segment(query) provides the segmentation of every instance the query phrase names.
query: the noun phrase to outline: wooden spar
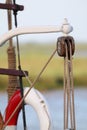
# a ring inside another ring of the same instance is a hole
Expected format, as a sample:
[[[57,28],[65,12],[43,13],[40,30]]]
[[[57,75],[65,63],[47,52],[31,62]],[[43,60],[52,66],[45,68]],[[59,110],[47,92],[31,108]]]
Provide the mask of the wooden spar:
[[[25,75],[24,74],[25,73],[28,77],[28,73],[29,72],[25,71],[24,72],[23,74],[23,71],[13,69],[10,69],[0,68],[0,74],[4,75],[8,75],[17,76],[25,77]]]
[[[11,37],[9,40],[9,46],[7,50],[8,60],[8,69],[12,69],[16,70],[16,58],[15,47],[13,45],[13,41]],[[9,100],[15,91],[17,90],[18,86],[17,76],[12,75],[8,75],[8,86],[7,90],[8,94],[8,102]],[[8,30],[11,30],[12,28],[12,10],[10,10],[14,8],[15,11],[16,7],[12,5],[12,0],[6,0],[6,4],[4,6],[5,10],[7,8],[8,23]],[[7,70],[3,70],[6,72],[7,72]],[[12,73],[12,70],[11,71]]]
[[[0,9],[10,10],[19,11],[23,11],[24,10],[24,6],[22,5],[14,4],[16,5],[12,4],[9,3],[7,4],[0,3]]]

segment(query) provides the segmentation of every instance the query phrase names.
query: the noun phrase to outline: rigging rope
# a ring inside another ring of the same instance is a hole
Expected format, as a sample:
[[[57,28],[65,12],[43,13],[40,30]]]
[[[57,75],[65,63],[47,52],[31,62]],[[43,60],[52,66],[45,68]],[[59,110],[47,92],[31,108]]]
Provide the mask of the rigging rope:
[[[64,75],[67,76],[65,81],[66,83],[65,90],[66,88],[65,94],[66,92],[65,96],[66,95],[65,99],[66,97],[66,102],[63,103],[68,105],[64,105],[66,106],[63,108],[67,109],[64,111],[66,111],[65,116],[66,118],[65,119],[66,123],[64,125],[64,130],[65,130],[70,127],[72,130],[75,130],[75,123],[74,125],[75,121],[74,122],[75,118],[74,116],[75,116],[73,109],[74,107],[73,98],[73,94],[71,94],[75,91],[72,92],[73,88],[72,84],[73,86],[73,79],[70,77],[73,77],[72,72],[72,64],[71,60],[72,60],[71,48],[71,44],[69,44],[69,49],[68,46],[68,44],[64,45],[66,46],[66,57],[64,59],[66,63],[65,70],[64,70],[66,74]],[[70,50],[70,52],[68,55],[68,49]]]
[[[18,64],[18,69],[21,70],[20,56],[19,42],[18,36],[16,36],[17,48]],[[26,122],[25,109],[24,105],[24,101],[23,100],[22,106],[22,110],[23,120],[24,130],[27,130]],[[21,93],[22,98],[23,96],[23,87],[22,78],[23,77],[19,76],[20,87]],[[17,11],[13,10],[15,23],[15,27],[17,28]],[[16,0],[13,0],[13,4],[16,5]]]
[[[57,51],[60,56],[64,57],[64,130],[76,130],[75,117],[75,113],[74,98],[74,94],[73,79],[73,69],[72,60],[72,56],[74,53],[75,46],[74,45],[74,41],[72,37],[68,36],[69,37],[63,37],[59,38],[57,44],[57,49],[58,47]]]
[[[23,102],[26,97],[34,86],[35,84],[38,80],[46,68],[50,61],[51,61],[57,50],[57,48],[56,48],[46,63],[43,67],[39,74],[38,75],[33,82],[32,84],[31,82],[30,88],[27,92],[23,97],[16,108],[15,109],[14,111],[7,121],[4,125],[2,130],[4,130],[7,125],[14,115],[20,106]]]

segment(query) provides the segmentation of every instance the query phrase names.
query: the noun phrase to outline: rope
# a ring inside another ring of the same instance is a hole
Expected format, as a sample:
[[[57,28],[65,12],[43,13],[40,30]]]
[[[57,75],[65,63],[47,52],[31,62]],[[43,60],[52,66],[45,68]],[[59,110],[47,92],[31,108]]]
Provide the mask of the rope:
[[[71,41],[66,41],[69,42],[65,44],[66,54],[66,56],[64,58],[64,130],[68,129],[69,124],[71,126],[69,127],[73,130],[76,130],[75,121],[75,117],[74,102],[74,94],[73,79],[73,73],[72,58],[72,52],[71,43],[68,43]],[[70,119],[70,123],[69,121]]]
[[[29,85],[32,85],[32,83],[28,76],[29,75],[26,75],[25,71],[21,71],[24,73],[25,77],[28,82]]]
[[[17,51],[18,63],[18,67],[20,71],[21,69],[20,56],[19,42],[18,36],[16,36],[17,47]],[[23,122],[24,130],[26,130],[27,129],[26,124],[26,118],[25,113],[24,100],[22,103],[22,108]],[[21,93],[22,98],[23,96],[23,88],[22,77],[19,77],[20,87]],[[13,11],[14,15],[15,26],[17,29],[17,11],[13,10],[15,11]],[[13,0],[13,4],[15,5],[16,4],[16,0]]]
[[[72,127],[76,130],[75,115],[75,108],[74,103],[75,105],[74,100],[74,88],[73,75],[73,69],[72,60],[71,47],[71,43],[70,46],[70,59],[71,63],[70,61],[71,65],[71,82],[72,94],[72,109],[73,113],[72,117],[73,115],[72,119],[73,117],[73,122]]]
[[[8,83],[8,90],[7,88],[8,94],[8,99],[10,99],[10,98],[13,94],[18,88],[18,84],[17,77],[15,76],[9,76],[8,79],[9,80]],[[16,58],[15,51],[15,47],[11,47],[13,46],[9,47],[8,48],[7,52],[8,56],[8,68],[12,69],[16,69]]]
[[[14,111],[7,121],[4,125],[2,130],[4,130],[7,125],[16,112],[26,97],[34,86],[37,81],[40,77],[43,72],[46,68],[49,63],[55,54],[57,50],[57,48],[56,48],[46,63],[38,75],[35,79],[34,81],[30,86],[30,88],[27,92],[23,97],[16,108],[15,109]]]
[[[8,81],[9,79],[8,84],[9,84],[7,89],[8,95],[8,99],[10,99],[10,98],[13,94],[18,88],[17,76],[16,78],[16,76],[9,76],[8,79],[9,77]],[[15,49],[14,47],[9,47],[7,51],[8,55],[8,68],[13,69],[17,68],[16,67],[16,62]]]
[[[65,60],[66,61],[64,56],[64,129],[65,129],[67,125],[66,122],[68,122],[67,119],[67,112],[66,109],[67,107],[66,104],[67,106],[66,101],[67,103],[66,98],[66,70],[65,72],[66,68],[66,64]]]

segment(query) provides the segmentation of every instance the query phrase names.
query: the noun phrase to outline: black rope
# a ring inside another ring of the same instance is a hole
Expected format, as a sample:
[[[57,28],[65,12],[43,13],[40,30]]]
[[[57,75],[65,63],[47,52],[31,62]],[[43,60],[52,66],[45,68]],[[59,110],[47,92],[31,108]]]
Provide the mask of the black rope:
[[[13,4],[16,4],[16,0],[13,0]]]
[[[21,69],[20,57],[20,53],[19,42],[18,36],[16,36],[17,45],[18,59],[18,67],[20,71]],[[23,120],[24,130],[27,130],[26,123],[25,109],[24,104],[24,100],[23,103],[22,108]],[[23,77],[19,76],[20,87],[21,91],[21,95],[23,98],[23,85],[22,78]],[[17,11],[14,10],[13,12],[14,16],[15,25],[16,29],[18,25],[17,22]],[[16,0],[13,0],[13,4],[16,4]]]

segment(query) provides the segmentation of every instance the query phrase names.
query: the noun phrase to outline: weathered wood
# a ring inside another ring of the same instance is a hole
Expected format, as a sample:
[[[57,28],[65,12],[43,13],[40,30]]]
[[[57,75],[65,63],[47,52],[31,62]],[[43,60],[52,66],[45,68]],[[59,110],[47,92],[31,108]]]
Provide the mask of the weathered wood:
[[[25,77],[24,73],[23,72],[23,71],[19,70],[12,69],[8,69],[0,68],[0,74],[4,75],[8,75],[17,76]],[[27,77],[28,75],[28,71],[24,71],[26,73]]]
[[[13,4],[6,4],[0,3],[0,9],[12,10],[17,11],[23,11],[24,10],[24,6],[23,5]]]

